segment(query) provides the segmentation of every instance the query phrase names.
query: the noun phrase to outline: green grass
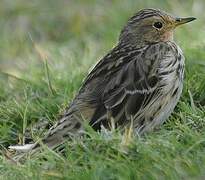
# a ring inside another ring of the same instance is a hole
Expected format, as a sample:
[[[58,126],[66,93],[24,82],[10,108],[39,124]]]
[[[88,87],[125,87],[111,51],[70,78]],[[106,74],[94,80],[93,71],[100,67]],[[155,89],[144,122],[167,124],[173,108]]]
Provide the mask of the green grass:
[[[141,8],[152,7],[159,8],[176,15],[198,17],[197,21],[178,29],[175,38],[183,50],[186,57],[186,75],[182,97],[174,112],[167,122],[157,131],[140,138],[121,135],[116,131],[109,135],[95,133],[91,130],[87,131],[91,137],[67,142],[65,150],[65,157],[47,149],[36,157],[29,159],[22,165],[17,166],[10,163],[0,154],[0,179],[91,179],[95,180],[110,179],[205,179],[205,74],[205,33],[204,12],[205,4],[203,0],[175,0],[171,1],[157,0],[107,0],[103,1],[87,0],[47,0],[41,1],[13,0],[2,0],[0,8],[0,135],[1,150],[11,144],[15,144],[23,140],[25,129],[38,121],[48,121],[52,124],[57,120],[59,115],[72,99],[80,86],[90,67],[115,45],[121,28],[129,17]]]

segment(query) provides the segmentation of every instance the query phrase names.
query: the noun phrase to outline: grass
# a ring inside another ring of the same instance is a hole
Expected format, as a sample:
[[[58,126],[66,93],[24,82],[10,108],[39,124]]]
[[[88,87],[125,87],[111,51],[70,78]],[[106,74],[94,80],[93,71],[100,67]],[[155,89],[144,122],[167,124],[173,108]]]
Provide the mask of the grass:
[[[22,165],[16,166],[7,162],[2,154],[0,157],[0,179],[7,179],[107,179],[205,179],[205,157],[205,75],[205,32],[204,15],[203,11],[205,4],[203,0],[171,1],[155,0],[129,0],[125,1],[119,0],[106,1],[82,0],[59,1],[51,0],[40,1],[12,0],[2,0],[0,8],[0,129],[0,142],[2,149],[9,145],[24,141],[25,129],[30,127],[36,122],[48,120],[51,124],[57,120],[59,115],[73,98],[90,67],[115,45],[121,28],[129,17],[141,8],[150,7],[160,8],[174,14],[184,16],[196,16],[198,20],[177,30],[175,39],[183,50],[186,57],[186,75],[183,94],[174,112],[167,122],[157,131],[140,138],[127,134],[122,135],[114,131],[109,137],[106,133],[99,134],[91,130],[87,131],[91,137],[68,142],[65,149],[64,156],[46,149],[37,157],[29,159]]]

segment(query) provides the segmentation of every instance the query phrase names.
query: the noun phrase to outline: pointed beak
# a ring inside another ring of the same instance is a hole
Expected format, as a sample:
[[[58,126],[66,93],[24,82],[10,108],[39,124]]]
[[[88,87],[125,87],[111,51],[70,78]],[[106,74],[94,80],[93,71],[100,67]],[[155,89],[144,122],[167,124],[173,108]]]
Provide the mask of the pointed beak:
[[[187,18],[175,18],[175,26],[178,26],[183,24],[188,23],[197,19],[193,17],[189,17]]]

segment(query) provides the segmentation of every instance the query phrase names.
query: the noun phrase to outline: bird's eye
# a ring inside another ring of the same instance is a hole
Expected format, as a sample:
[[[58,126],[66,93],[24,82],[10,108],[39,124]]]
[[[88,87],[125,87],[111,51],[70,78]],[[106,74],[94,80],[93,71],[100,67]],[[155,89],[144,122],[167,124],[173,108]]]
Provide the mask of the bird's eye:
[[[176,22],[181,22],[181,19],[180,18],[176,18]]]
[[[160,22],[155,22],[153,25],[155,28],[160,29],[162,28],[163,24]]]

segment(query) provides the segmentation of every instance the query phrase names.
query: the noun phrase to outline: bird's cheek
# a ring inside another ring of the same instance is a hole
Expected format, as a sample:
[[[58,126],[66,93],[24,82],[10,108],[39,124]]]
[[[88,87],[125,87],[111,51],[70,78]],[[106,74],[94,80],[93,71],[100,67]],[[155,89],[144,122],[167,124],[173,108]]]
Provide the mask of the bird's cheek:
[[[173,41],[173,32],[171,31],[166,31],[168,32],[164,32],[161,36],[160,40],[162,41],[166,41],[164,42],[169,41]]]

